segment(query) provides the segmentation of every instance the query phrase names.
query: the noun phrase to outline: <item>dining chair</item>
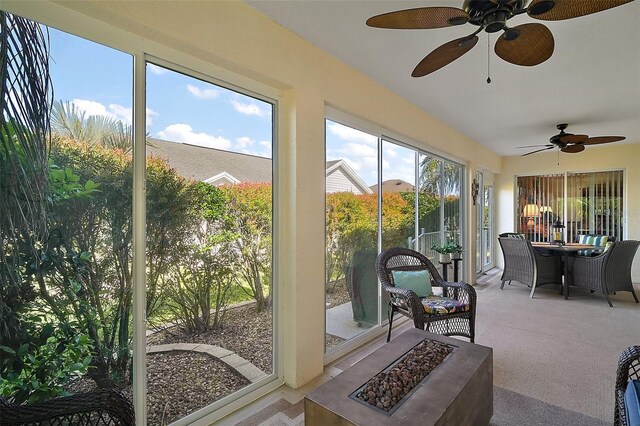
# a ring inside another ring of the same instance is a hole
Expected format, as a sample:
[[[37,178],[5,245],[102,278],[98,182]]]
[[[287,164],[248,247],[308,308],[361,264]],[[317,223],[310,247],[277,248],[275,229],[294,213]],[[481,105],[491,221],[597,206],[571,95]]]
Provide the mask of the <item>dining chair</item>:
[[[498,239],[503,254],[504,262],[504,266],[503,273],[501,277],[501,289],[504,289],[504,283],[509,280],[509,286],[512,281],[518,281],[532,288],[529,296],[533,297],[536,287],[548,284],[558,284],[562,286],[562,261],[559,256],[543,254],[540,253],[533,248],[530,241],[524,239],[507,237],[500,237]]]
[[[636,303],[640,303],[634,289],[631,277],[631,269],[634,257],[640,245],[640,241],[632,240],[626,240],[613,243],[604,253],[594,257],[586,257],[578,256],[569,258],[569,284],[578,287],[588,288],[592,291],[604,294],[609,306],[613,307],[609,295],[622,291],[631,291]]]

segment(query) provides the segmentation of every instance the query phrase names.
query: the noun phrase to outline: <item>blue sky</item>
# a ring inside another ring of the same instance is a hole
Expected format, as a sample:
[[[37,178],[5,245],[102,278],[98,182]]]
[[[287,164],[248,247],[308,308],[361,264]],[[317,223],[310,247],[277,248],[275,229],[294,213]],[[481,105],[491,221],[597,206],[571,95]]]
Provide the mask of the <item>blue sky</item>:
[[[377,147],[378,141],[377,137],[359,130],[332,121],[326,120],[326,156],[328,160],[344,159],[365,182],[370,186],[377,183],[377,170],[378,166]],[[383,141],[382,162],[382,180],[401,179],[414,184],[414,151],[397,145],[387,141]]]
[[[150,137],[267,157],[272,156],[272,109],[269,103],[148,63],[147,68],[147,131]],[[87,115],[105,115],[128,123],[132,122],[133,59],[130,55],[54,29],[50,29],[50,70],[54,87],[54,99],[72,102]],[[355,129],[327,120],[326,160],[344,159],[369,186],[377,183],[377,138]],[[413,183],[413,152],[386,142],[383,148],[383,180],[399,178]]]
[[[271,157],[272,135],[272,108],[270,104],[194,78],[150,64],[147,68],[147,132],[151,137],[268,157]],[[50,68],[54,89],[54,100],[70,101],[88,115],[105,115],[128,123],[132,121],[133,60],[130,55],[50,28]]]

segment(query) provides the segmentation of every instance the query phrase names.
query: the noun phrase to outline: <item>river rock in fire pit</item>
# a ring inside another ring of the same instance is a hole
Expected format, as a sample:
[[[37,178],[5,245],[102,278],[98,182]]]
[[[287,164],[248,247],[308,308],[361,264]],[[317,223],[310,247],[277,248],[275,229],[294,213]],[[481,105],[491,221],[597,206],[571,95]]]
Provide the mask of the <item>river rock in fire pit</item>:
[[[371,378],[356,395],[356,397],[384,411],[390,411],[406,395],[416,386],[453,351],[452,347],[441,342],[425,339],[404,355],[398,362]]]

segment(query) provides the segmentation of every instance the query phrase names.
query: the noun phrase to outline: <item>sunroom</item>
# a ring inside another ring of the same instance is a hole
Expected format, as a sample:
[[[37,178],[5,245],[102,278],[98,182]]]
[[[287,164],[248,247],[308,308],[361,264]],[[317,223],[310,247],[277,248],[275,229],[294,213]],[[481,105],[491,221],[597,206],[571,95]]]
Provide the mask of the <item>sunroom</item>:
[[[377,254],[394,246],[410,247],[425,254],[449,280],[467,281],[478,293],[475,343],[493,348],[495,424],[526,424],[528,412],[504,401],[525,402],[530,409],[551,410],[547,422],[571,416],[605,425],[613,420],[615,372],[620,352],[640,342],[640,305],[625,291],[612,296],[613,310],[600,295],[576,289],[566,301],[554,286],[540,287],[532,299],[524,283],[499,288],[504,263],[497,236],[506,232],[523,233],[533,241],[550,242],[555,220],[564,223],[562,239],[573,242],[578,234],[611,234],[618,240],[640,240],[640,172],[634,164],[640,156],[640,55],[633,41],[640,38],[640,4],[634,2],[573,20],[548,23],[557,43],[552,58],[536,67],[520,67],[503,61],[483,44],[498,37],[485,33],[475,51],[426,77],[410,78],[411,69],[427,53],[463,30],[407,31],[414,44],[407,46],[404,32],[365,27],[367,17],[413,7],[452,5],[445,2],[402,2],[24,1],[4,0],[0,9],[41,29],[48,60],[51,138],[39,158],[50,186],[39,229],[22,211],[17,216],[46,235],[33,251],[62,257],[31,277],[16,312],[25,332],[2,335],[2,397],[13,398],[24,378],[42,374],[42,382],[31,382],[15,401],[26,404],[101,387],[121,388],[134,405],[136,424],[276,424],[274,418],[302,424],[301,400],[305,394],[386,342],[388,295],[381,290],[374,270]],[[569,153],[554,149],[525,156],[520,146],[545,144],[565,121],[571,134],[624,135],[626,140]],[[462,260],[440,263],[436,252],[446,243],[461,247]],[[19,90],[3,97],[3,115],[24,102]],[[640,255],[630,268],[637,294],[640,289]],[[12,258],[15,241],[3,236],[3,260]],[[1,300],[7,307],[12,283],[7,277]],[[412,325],[398,320],[392,338]],[[14,28],[3,19],[3,34]]]

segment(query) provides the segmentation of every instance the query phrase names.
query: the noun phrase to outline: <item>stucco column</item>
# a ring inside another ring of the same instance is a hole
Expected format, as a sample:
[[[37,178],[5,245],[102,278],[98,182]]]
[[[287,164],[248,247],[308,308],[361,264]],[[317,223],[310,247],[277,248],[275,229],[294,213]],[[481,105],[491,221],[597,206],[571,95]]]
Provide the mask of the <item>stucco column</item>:
[[[282,281],[284,322],[282,347],[284,376],[286,384],[294,388],[300,387],[323,372],[325,321],[324,292],[324,235],[325,173],[324,132],[324,105],[319,94],[308,93],[305,89],[286,93],[283,100],[285,159],[287,165],[285,175],[280,177],[284,185],[285,214],[283,218],[286,242],[281,253],[284,272]]]

